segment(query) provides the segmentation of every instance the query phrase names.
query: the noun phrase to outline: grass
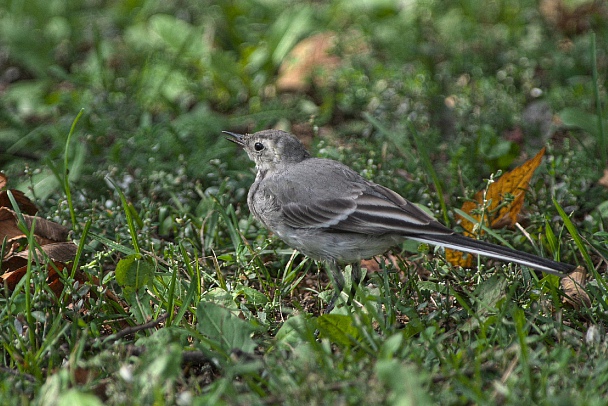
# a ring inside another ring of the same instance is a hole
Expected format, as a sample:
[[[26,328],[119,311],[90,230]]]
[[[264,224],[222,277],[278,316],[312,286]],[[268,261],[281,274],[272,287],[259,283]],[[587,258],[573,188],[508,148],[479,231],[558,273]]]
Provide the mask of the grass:
[[[0,292],[0,404],[545,404],[604,405],[608,397],[606,248],[606,192],[598,182],[606,165],[606,49],[608,30],[601,7],[585,17],[575,13],[557,21],[531,1],[499,1],[480,6],[475,2],[303,2],[241,1],[170,5],[152,1],[94,3],[34,0],[0,5],[0,47],[6,51],[0,62],[0,169],[9,176],[9,187],[25,191],[40,209],[38,216],[69,227],[76,254],[63,270],[52,256],[35,251],[37,236],[25,223],[21,248],[29,252],[25,275],[11,291],[5,283]],[[458,228],[453,216],[496,172],[508,170],[547,146],[546,158],[531,183],[521,230],[492,230],[492,239],[587,268],[590,305],[568,306],[558,277],[534,274],[530,269],[484,261],[470,271],[452,267],[435,248],[406,243],[393,251],[392,261],[372,261],[351,305],[341,301],[331,314],[321,314],[332,292],[327,275],[313,262],[285,246],[254,221],[246,206],[247,189],[254,179],[250,161],[221,138],[221,130],[252,131],[272,127],[291,129],[309,144],[314,155],[340,160],[371,179],[430,209],[445,224]],[[304,91],[285,93],[275,88],[280,65],[297,41],[321,31],[337,32],[339,65]],[[49,268],[54,268],[63,287],[57,296],[51,287]],[[589,29],[567,31],[578,18],[586,18]],[[6,254],[12,245],[4,240],[1,251]]]

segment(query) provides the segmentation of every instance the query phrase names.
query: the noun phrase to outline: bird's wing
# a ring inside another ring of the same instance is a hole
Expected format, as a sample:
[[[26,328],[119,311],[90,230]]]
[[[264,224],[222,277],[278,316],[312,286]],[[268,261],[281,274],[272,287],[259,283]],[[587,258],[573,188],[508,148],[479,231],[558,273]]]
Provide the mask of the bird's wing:
[[[388,234],[413,235],[421,233],[428,234],[452,234],[452,230],[445,227],[423,211],[396,193],[389,189],[365,180],[360,175],[349,168],[336,162],[319,159],[310,159],[290,168],[270,186],[273,194],[277,199],[282,212],[284,223],[295,228],[324,228],[331,230],[376,235]]]

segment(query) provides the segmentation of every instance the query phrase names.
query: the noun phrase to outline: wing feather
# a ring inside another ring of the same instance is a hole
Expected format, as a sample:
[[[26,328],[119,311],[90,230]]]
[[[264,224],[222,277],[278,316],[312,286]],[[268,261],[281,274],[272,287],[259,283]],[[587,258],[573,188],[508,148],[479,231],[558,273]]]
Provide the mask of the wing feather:
[[[280,206],[285,224],[295,228],[326,228],[330,231],[337,231],[376,235],[390,234],[411,235],[426,233],[446,235],[454,232],[443,226],[432,217],[396,193],[389,189],[366,180],[348,167],[320,159],[309,159],[292,167],[270,187]],[[315,175],[315,181],[306,182],[311,173]]]

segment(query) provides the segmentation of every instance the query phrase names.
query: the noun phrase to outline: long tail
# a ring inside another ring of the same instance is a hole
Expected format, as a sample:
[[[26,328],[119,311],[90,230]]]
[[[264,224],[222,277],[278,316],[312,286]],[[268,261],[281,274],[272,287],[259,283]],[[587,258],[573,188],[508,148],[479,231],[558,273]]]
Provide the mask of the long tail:
[[[458,234],[440,235],[431,235],[420,236],[408,236],[408,238],[433,245],[437,245],[456,250],[486,256],[507,262],[512,262],[551,274],[563,277],[572,272],[577,267],[569,264],[558,262],[544,258],[528,253],[470,238]]]

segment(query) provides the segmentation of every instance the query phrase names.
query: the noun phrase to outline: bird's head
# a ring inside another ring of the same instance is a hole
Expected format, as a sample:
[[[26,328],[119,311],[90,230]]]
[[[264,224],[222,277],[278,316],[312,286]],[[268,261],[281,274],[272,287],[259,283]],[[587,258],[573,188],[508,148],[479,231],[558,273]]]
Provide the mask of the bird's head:
[[[246,152],[251,160],[255,162],[256,166],[259,171],[264,171],[280,169],[282,166],[300,162],[310,157],[310,155],[302,143],[292,134],[279,130],[265,130],[250,134],[240,134],[224,131],[224,133],[228,135],[227,139],[242,147]]]

